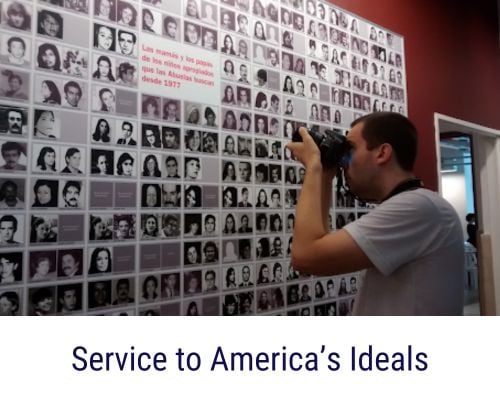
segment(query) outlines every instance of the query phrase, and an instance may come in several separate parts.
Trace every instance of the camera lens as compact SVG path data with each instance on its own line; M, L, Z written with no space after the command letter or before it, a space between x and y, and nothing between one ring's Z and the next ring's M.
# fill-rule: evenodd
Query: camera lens
M336 166L341 167L349 163L349 155L350 147L343 133L332 130L325 130L323 133L309 128L308 132L320 150L322 165L328 168ZM292 136L292 142L301 142L302 138L297 129Z

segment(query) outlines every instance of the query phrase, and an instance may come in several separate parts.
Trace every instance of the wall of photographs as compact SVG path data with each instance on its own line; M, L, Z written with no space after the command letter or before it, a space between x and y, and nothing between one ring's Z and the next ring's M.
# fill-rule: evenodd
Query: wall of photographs
M294 130L301 126L347 130L353 118L372 111L389 110L407 114L403 38L328 3L314 0L143 0L52 0L48 1L0 0L0 315L104 314L109 315L234 315L238 314L325 315L346 315L351 312L355 295L361 283L358 274L323 278L298 274L289 261L296 204L305 170L283 148ZM162 90L162 96L142 90L140 61L143 44L212 52L220 62L216 89L220 96L208 104L200 104L196 91L186 94L173 87ZM366 213L368 208L341 191L335 193L330 218L330 227L335 230Z

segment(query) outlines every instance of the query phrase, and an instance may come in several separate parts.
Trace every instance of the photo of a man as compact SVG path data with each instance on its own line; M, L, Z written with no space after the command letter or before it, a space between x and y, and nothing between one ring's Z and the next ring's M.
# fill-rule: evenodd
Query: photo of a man
M81 200L82 198L81 194L82 188L82 183L79 181L67 181L64 185L62 191L62 197L61 206L64 208L82 208Z
M63 104L64 105L71 108L79 108L80 106L79 104L83 94L82 89L78 83L74 81L68 81L64 86L64 92L65 100Z
M0 246L7 246L15 244L19 244L19 242L15 240L15 236L18 229L18 219L13 215L5 215L0 218Z
M25 207L25 203L23 202L24 196L20 197L20 192L17 181L11 180L6 180L4 181L0 180L1 183L0 188L0 209L12 208L16 208L20 209ZM22 183L24 186L24 179Z
M4 164L0 166L0 171L6 172L19 171L26 171L26 165L20 162L21 157L26 155L26 144L17 142L4 142L1 146L0 152L4 162Z
M135 34L127 31L119 30L118 33L118 44L119 52L123 55L131 56L135 56L135 46L137 39Z
M8 135L22 135L26 133L27 123L25 115L27 115L27 110L11 107L5 107L7 108L0 107L0 133L4 133Z
M136 141L133 137L134 132L134 128L132 123L128 121L123 121L121 125L121 134L117 141L117 144L133 146L137 145Z
M29 56L29 50L26 43L27 39L22 38L18 36L11 36L6 40L5 45L0 48L1 52L0 59L0 63L9 64L16 66L23 67L30 67Z

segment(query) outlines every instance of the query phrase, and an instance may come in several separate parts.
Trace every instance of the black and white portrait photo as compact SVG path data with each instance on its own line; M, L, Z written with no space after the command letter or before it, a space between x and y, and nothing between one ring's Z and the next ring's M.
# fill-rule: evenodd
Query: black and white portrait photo
M27 135L28 131L28 109L14 106L0 105L0 135L5 135L17 137L22 137Z
M21 31L31 31L33 10L31 5L28 5L18 1L6 1L2 3L2 9L1 22L2 26L8 28Z
M63 23L64 25L63 17L59 13L46 9L42 9L38 11L37 29L37 33L51 38L59 39L63 39Z
M29 68L31 65L31 39L20 35L2 34L0 41L0 63L5 64L12 65L12 66Z

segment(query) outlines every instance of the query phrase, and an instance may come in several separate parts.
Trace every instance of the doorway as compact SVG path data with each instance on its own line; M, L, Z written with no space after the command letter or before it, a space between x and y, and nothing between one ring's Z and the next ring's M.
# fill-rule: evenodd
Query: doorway
M439 178L443 197L451 203L459 216L462 226L465 241L464 245L466 254L465 259L465 269L464 278L465 282L464 293L464 315L480 315L479 298L479 291L477 239L477 222L474 189L472 145L472 136L458 132L440 132L441 169Z
M440 194L453 205L461 220L465 241L464 245L466 254L464 276L465 283L464 290L465 303L464 315L496 315L497 305L495 299L495 289L500 287L495 281L500 274L495 272L495 259L500 260L494 253L499 253L492 244L492 237L498 239L498 229L492 220L498 217L491 207L499 203L500 195L498 189L498 165L500 150L500 132L481 126L435 113L438 182ZM489 190L490 184L494 184L495 189Z

